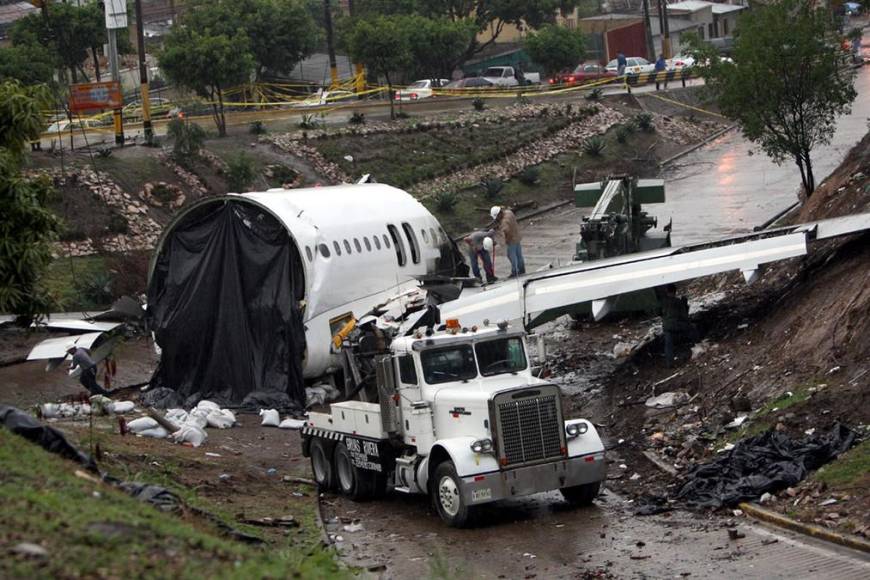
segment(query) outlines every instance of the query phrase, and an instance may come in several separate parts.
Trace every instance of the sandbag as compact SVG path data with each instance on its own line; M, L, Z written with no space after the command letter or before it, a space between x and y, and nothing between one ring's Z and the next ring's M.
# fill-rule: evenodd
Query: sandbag
M159 426L156 420L150 417L142 417L137 419L132 420L127 423L127 427L130 432L137 434L141 432Z
M115 414L122 414L130 412L134 410L135 404L131 401L120 401L114 402L108 406L108 411Z
M259 414L262 418L261 425L266 426L278 427L280 423L280 417L278 411L274 409L261 409Z
M180 443L188 444L194 447L198 447L206 440L208 436L205 430L196 426L187 424L182 426L178 431L172 433L171 437L175 442Z
M193 409L182 423L185 425L189 425L197 427L204 430L208 424L208 412L204 409Z
M231 428L236 422L235 415L230 410L224 409L210 411L207 417L207 426L222 429Z
M300 429L306 425L306 421L290 418L286 418L279 424L279 428L286 429Z
M219 405L211 401L206 400L202 400L197 403L196 408L199 409L204 409L208 411L218 411L221 409Z
M167 410L165 417L168 420L176 424L180 424L186 422L189 416L188 412L182 409L178 408L172 408Z
M135 435L142 437L161 438L166 438L169 434L167 430L161 426L158 426L140 431Z

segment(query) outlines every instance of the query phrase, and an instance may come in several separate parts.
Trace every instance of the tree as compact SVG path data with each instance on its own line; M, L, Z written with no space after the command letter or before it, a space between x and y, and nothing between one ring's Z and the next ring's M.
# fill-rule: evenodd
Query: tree
M462 57L470 39L476 34L473 24L467 21L454 21L444 18L427 18L417 15L399 17L400 22L411 40L412 72L414 78L449 78L457 61Z
M38 138L44 127L42 111L51 102L45 86L23 87L18 82L3 82L0 86L0 214L3 218L0 222L0 311L18 315L19 322L28 325L35 318L48 312L51 306L50 297L40 284L41 277L51 260L51 242L55 239L60 226L59 219L44 207L52 189L47 178L26 179L20 174L24 149L27 143Z
M544 24L553 22L557 11L566 14L576 7L578 0L430 0L420 3L420 8L427 16L443 16L453 21L465 21L471 23L480 35L474 35L470 38L462 55L454 65L458 66L495 42L506 26L511 25L526 28L539 28ZM480 36L487 38L483 42L479 41Z
M696 38L691 39L691 51L695 57L709 89L716 98L723 113L737 121L746 137L757 144L778 164L791 157L799 168L805 194L810 197L816 186L812 165L811 152L816 146L829 143L834 132L836 116L849 111L857 94L853 86L854 73L846 66L844 53L830 15L807 0L780 0L772 4L755 6L739 19L733 54L735 64L721 61L713 48Z
M576 66L582 58L584 53L584 40L581 32L553 25L545 25L537 32L529 34L524 41L525 50L533 61L543 66L547 75L553 75L564 69Z
M364 63L370 71L385 78L388 89L391 119L395 119L391 74L402 71L411 66L413 59L410 40L404 18L395 16L380 16L376 18L356 21L346 35L346 45L354 61Z
M317 47L320 40L320 30L303 2L299 0L196 0L188 3L184 21L184 26L203 32L207 31L211 34L223 34L230 37L240 34L247 35L249 51L255 63L255 75L258 82L268 70L275 73L288 73L303 59L308 57Z
M50 84L53 80L56 64L50 51L38 45L32 45L14 46L0 49L0 82L11 80L18 80L23 85Z
M254 69L254 60L249 50L248 37L241 31L233 37L222 34L212 35L208 30L200 31L189 24L182 27L174 27L166 39L164 48L158 55L160 67L167 77L180 86L191 90L209 101L212 107L212 114L220 137L226 136L226 121L224 107L224 93L226 89L247 81Z

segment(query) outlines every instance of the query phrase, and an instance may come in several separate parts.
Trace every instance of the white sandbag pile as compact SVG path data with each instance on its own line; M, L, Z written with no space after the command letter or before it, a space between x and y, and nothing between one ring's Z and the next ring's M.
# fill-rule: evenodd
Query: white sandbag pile
M306 425L306 421L297 419L289 418L285 418L278 426L279 428L284 429L293 429L297 430L301 429Z
M207 427L222 429L230 428L236 424L236 419L234 413L227 409L222 409L214 402L203 400L194 408L189 411L179 408L168 409L165 414L165 419L177 428L170 433L154 419L150 417L143 417L130 421L127 425L129 430L139 436L163 438L168 438L177 443L198 447L208 439Z
M39 406L38 410L41 417L45 419L50 419L76 417L82 417L90 415L92 411L91 405L87 403L46 403Z
M162 438L166 438L168 434L167 430L158 424L156 420L150 417L140 417L142 418L135 419L127 423L127 427L129 431L141 437Z

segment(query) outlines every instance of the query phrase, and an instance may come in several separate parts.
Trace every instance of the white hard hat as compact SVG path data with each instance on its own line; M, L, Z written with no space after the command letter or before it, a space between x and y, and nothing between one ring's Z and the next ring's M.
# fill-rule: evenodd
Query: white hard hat
M501 211L501 207L499 206L493 206L490 211L490 216L491 214L492 219L496 219L499 214Z
M77 348L77 344L73 341L71 341L65 344L65 352L68 352L73 349Z
M486 251L491 252L493 249L494 244L492 238L490 237L485 237L483 241L483 247Z

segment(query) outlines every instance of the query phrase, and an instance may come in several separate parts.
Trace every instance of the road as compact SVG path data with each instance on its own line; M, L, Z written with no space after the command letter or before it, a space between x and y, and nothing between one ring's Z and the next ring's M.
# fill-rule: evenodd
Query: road
M796 166L790 161L778 166L748 141L736 130L732 130L666 167L659 176L666 181L666 204L644 207L663 224L673 219L672 241L675 245L707 241L750 231L796 201L800 183L800 175ZM528 270L566 263L573 254L582 218L589 211L568 205L523 223L524 239L523 248ZM813 156L816 179L819 184L837 167L848 152L865 135L870 114L870 65L858 70L855 85L858 95L853 104L851 113L840 117L831 143L815 151ZM509 274L509 266L500 254L497 258L496 273L500 276Z
M619 578L778 578L796 580L806 578L866 579L870 573L870 556L757 524L743 517L702 516L679 511L644 517L632 515L632 505L611 493L604 494L592 507L571 510L555 491L488 506L482 518L486 525L461 531L444 526L423 497L393 494L379 501L356 504L339 496L325 495L322 501L328 531L348 563L382 570L383 578L455 577L496 578L583 578L585 574L603 570ZM736 526L746 537L730 541L726 528ZM350 532L344 528L357 519L363 529Z

